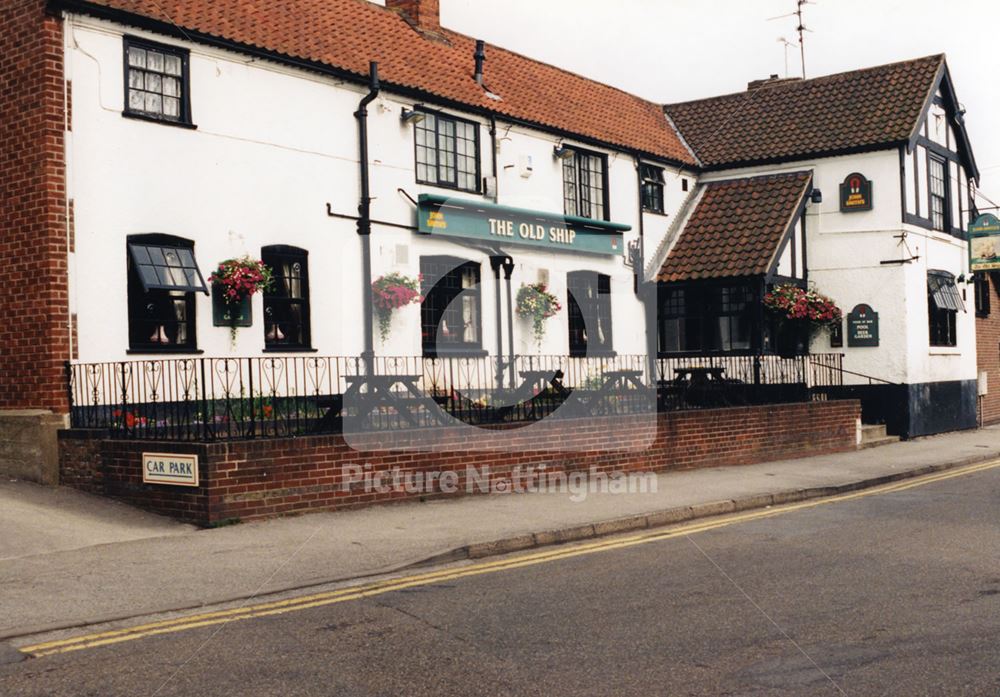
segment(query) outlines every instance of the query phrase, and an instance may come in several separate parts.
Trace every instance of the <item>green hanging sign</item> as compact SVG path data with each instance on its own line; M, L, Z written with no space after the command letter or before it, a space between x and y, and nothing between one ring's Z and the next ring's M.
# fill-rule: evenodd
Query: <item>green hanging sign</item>
M970 270L974 272L1000 270L1000 220L992 214L982 214L968 226L968 241Z
M624 254L623 232L632 229L629 225L585 218L503 206L489 203L429 194L421 194L418 201L418 229L420 233L443 237L456 237L483 241L500 245L507 244L536 247L559 252L572 252L620 256Z

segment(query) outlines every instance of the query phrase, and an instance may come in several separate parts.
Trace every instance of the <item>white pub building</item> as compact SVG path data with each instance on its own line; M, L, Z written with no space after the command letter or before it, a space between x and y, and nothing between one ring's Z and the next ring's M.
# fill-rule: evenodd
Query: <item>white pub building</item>
M943 55L806 80L762 80L737 94L663 106L440 27L437 0L387 0L385 7L357 0L304 3L293 13L276 3L194 0L50 0L46 26L58 25L64 83L65 200L71 244L65 252L66 308L71 328L55 353L78 365L184 357L329 356L501 359L528 355L601 358L629 367L660 359L818 353L844 355L831 395L860 396L866 418L906 437L975 426L976 350L965 237L977 169ZM814 287L842 307L842 327L810 336L787 331L764 310L763 296L779 283ZM245 256L263 261L275 274L272 287L238 310L223 304L208 279L221 261ZM392 311L384 333L368 308L370 283L401 278L418 284L419 300ZM540 283L561 305L538 336L515 308L521 288ZM11 407L61 408L24 399Z

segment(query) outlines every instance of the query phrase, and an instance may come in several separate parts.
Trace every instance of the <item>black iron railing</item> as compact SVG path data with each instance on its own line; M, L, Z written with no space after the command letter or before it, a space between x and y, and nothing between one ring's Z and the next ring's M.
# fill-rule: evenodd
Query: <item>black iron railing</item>
M528 356L499 362L493 357L376 357L369 377L360 358L319 356L231 358L184 358L71 364L67 371L72 402L72 427L109 429L114 436L160 440L210 441L342 432L345 428L381 430L460 423L488 425L534 421L547 416L577 416L638 413L655 409L680 409L809 399L814 388L837 384L841 374L839 353L787 358L772 356L682 357L656 359L654 376L645 355L621 355L606 357Z

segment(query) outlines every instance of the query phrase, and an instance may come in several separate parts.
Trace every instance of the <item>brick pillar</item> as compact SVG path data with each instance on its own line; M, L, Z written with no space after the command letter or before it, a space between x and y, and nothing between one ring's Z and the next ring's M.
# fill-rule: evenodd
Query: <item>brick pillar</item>
M62 19L46 12L44 0L6 0L0 4L0 34L3 44L0 54L0 179L0 304L4 311L0 327L0 409L42 409L60 413L68 412L63 363L70 358L66 209L64 77Z

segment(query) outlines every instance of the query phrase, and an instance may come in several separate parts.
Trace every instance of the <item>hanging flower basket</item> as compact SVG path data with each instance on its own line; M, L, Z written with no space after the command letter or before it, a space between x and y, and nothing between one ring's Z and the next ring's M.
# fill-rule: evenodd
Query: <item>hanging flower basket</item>
M777 285L763 297L764 306L782 319L795 322L808 323L813 329L831 326L841 322L842 312L833 300L811 289L804 289L791 284Z
M522 284L518 291L516 301L516 311L519 317L531 320L535 341L540 348L545 332L545 320L555 315L562 309L557 297L547 291L547 287L543 282L534 284Z
M419 291L421 279L419 275L416 279L394 272L380 277L372 283L372 292L373 310L378 321L381 340L385 342L390 333L392 312L409 304L423 302Z
M273 282L273 271L261 261L252 259L248 256L224 260L208 278L213 287L213 298L219 297L225 306L220 314L229 323L231 343L235 344L237 326L250 326L249 300L255 293L267 290Z
M236 304L260 291L268 289L272 283L273 277L272 270L261 261L252 259L248 256L231 259L221 262L215 272L210 275L208 280L215 286L219 287L225 300L229 304Z

